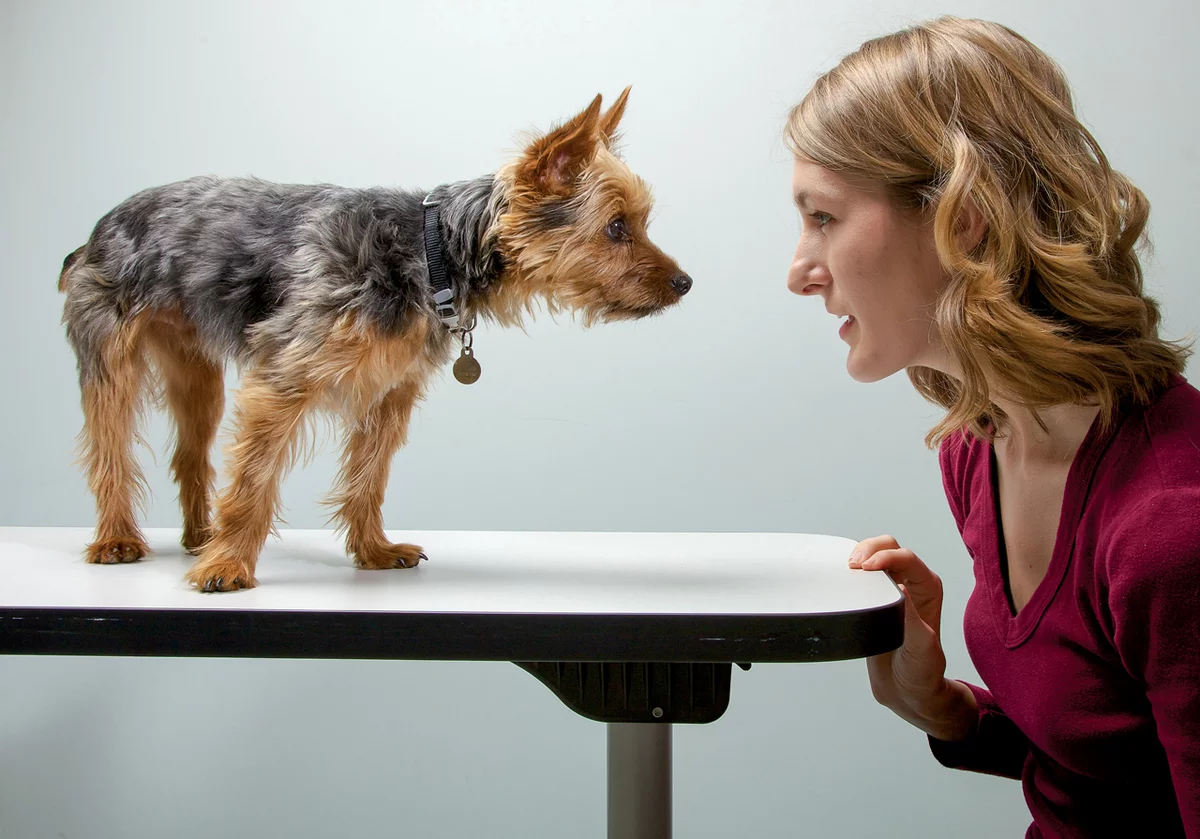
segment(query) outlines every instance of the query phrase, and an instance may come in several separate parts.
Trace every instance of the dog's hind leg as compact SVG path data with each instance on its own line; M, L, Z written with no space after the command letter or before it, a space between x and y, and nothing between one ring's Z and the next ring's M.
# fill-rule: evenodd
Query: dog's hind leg
M273 526L278 508L280 479L295 455L305 416L314 398L307 390L291 381L277 382L258 368L248 372L234 402L235 436L225 458L231 482L218 496L212 536L201 550L200 556L185 578L203 592L227 591L253 587L256 583L254 572L259 552Z
M104 337L81 382L84 425L80 435L81 459L86 471L89 487L96 499L98 516L94 542L87 547L87 562L107 564L136 561L146 555L148 548L136 521L134 506L144 495L145 479L131 449L138 433L137 424L145 396L146 372L141 320L122 324Z
M186 328L157 331L150 336L149 344L162 379L166 403L175 424L175 448L171 464L172 475L179 488L179 499L183 517L182 546L195 555L211 535L211 512L215 473L209 458L224 409L224 382L222 368L204 355L191 330Z
M414 377L403 382L365 412L348 431L337 487L331 501L337 508L336 516L347 533L346 547L358 567L368 569L402 568L415 566L424 555L419 545L391 543L384 534L382 508L391 462L396 452L406 441L410 419L415 405L421 396L423 382Z

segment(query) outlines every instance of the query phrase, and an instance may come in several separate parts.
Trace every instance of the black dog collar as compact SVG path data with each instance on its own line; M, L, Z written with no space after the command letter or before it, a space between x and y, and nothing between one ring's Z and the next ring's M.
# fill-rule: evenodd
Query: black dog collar
M433 301L439 318L443 324L453 331L459 329L459 316L455 299L455 291L446 271L439 225L440 218L437 203L430 192L422 202L423 210L423 230L424 246L428 269L430 285L433 293Z

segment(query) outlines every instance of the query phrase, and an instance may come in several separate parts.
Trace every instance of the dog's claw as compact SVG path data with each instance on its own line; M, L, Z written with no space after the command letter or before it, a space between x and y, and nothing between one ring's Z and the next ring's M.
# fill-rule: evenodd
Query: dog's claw
M222 575L207 577L203 575L198 575L194 579L194 584L199 591L205 593L214 593L238 591L254 587L253 578L238 572L237 576L227 577Z
M417 567L422 560L428 560L428 556L419 546L408 544L373 544L366 548L361 548L354 551L354 560L356 567L369 570L404 569Z
M240 576L229 579L228 584L225 577L221 577L211 578L206 581L202 589L204 592L211 593L240 590L247 587Z
M135 562L145 555L145 549L134 543L121 541L99 549L94 552L90 561L101 564L117 564Z

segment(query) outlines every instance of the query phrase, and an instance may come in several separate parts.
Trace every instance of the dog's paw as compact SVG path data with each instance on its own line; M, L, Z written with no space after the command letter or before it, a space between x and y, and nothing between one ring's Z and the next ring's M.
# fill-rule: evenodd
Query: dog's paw
M149 551L148 547L142 540L136 539L114 539L95 542L88 546L86 557L87 563L100 564L114 564L135 562L147 555Z
M185 525L182 536L181 543L187 553L194 556L199 556L203 551L203 547L209 542L213 535L213 529L209 526L189 526Z
M205 558L197 562L185 575L186 581L200 591L205 593L224 592L253 588L256 584L252 570L245 562L236 560Z
M429 559L420 546L409 544L391 544L385 543L376 547L358 550L355 555L355 563L357 567L369 570L380 570L398 568L410 568L415 566L422 560Z

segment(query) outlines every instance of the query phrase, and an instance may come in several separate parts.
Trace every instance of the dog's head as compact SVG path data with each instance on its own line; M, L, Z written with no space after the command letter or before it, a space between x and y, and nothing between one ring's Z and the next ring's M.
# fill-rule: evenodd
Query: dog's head
M509 308L528 308L534 298L544 298L552 308L578 311L586 322L642 318L677 303L693 283L674 261L650 240L647 228L653 200L648 186L615 152L616 129L626 106L629 88L602 114L600 95L569 122L530 142L523 154L499 173L509 187L508 211L500 218L499 242L505 263L512 269L499 291Z

